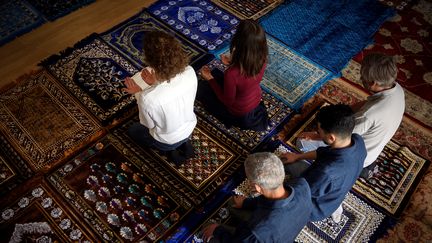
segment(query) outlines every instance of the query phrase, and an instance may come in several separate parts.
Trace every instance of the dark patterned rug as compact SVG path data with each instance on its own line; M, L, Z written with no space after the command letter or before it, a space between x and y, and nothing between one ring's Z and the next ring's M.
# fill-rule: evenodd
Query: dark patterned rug
M199 119L198 124L191 136L191 142L195 150L196 156L188 160L182 166L176 166L163 155L157 151L152 149L143 148L135 144L127 134L127 130L133 122L138 122L137 116L133 121L129 121L117 129L113 131L114 135L125 144L141 158L143 162L139 163L138 167L144 166L150 168L167 182L171 183L171 190L179 192L191 201L193 205L197 205L201 203L227 181L230 177L242 164L247 151L242 146L231 139L225 133L204 120Z
M7 141L5 137L0 134L0 197L13 189L35 174L33 172L28 165Z
M46 19L52 21L65 15L75 10L91 3L96 0L65 0L61 1L53 0L25 0L28 2L43 14Z
M91 232L87 231L86 227L82 225L82 221L76 218L75 213L71 212L61 204L57 197L44 182L40 184L32 187L18 197L13 203L5 205L3 204L1 208L0 231L2 237L1 242L95 242L96 240Z
M257 19L266 14L270 11L277 7L283 0L213 0L211 1L221 7L226 9L236 16L241 19Z
M149 161L153 158L137 157L132 151L113 136L109 135L78 155L52 174L48 178L57 191L63 195L65 201L75 209L80 217L95 230L101 239L112 242L129 241L140 241L153 242L163 238L171 230L175 227L179 220L185 216L192 207L190 199L180 191L174 191L167 179L154 172Z
M138 66L146 66L142 51L143 49L145 32L153 30L158 30L172 34L182 43L183 50L187 53L190 60L190 64L196 69L201 68L203 62L207 61L209 55L206 55L206 50L198 46L187 39L171 30L162 22L153 17L144 10L107 31L101 34L102 38L108 43L126 56L131 58Z
M239 22L239 21L236 17L212 4L209 0L195 0L191 1L175 0L160 0L148 7L148 12L152 14L158 19L167 24L175 31L185 36L190 40L196 43L206 49L210 50L214 50L223 45L228 44L232 36L235 32L235 28Z
M124 57L98 37L95 33L76 44L73 48L68 48L59 55L53 55L40 64L45 67L93 114L97 117L102 124L108 124L115 118L117 118L129 108L135 105L135 98L122 90L125 86L123 82L124 78L128 76L132 76L141 69Z
M46 166L53 166L57 161L62 159L72 151L86 145L93 138L100 135L101 129L95 120L76 102L74 98L67 93L60 84L55 81L53 77L43 70L29 77L10 89L0 93L0 130L14 149L18 152L35 172Z
M45 22L40 12L33 8L27 1L23 0L0 0L0 46L29 31L39 26Z
M408 203L411 195L417 186L430 163L431 162L414 153L407 146L401 146L394 141L390 141L386 146L376 161L378 166L371 179L366 180L360 177L353 187L354 191L384 210L390 215L398 218ZM315 117L317 110L308 117L302 121L297 129L293 129L293 131L286 142L294 147L297 136L304 131L316 131Z

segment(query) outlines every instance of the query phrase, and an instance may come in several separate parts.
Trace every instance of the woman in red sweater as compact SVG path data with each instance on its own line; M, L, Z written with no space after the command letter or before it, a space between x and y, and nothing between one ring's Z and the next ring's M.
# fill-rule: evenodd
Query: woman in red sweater
M268 123L268 117L266 109L261 99L262 93L260 85L266 66L268 51L265 32L263 28L256 22L252 20L242 20L239 25L231 42L230 49L231 57L224 55L221 56L222 62L229 67L223 74L218 70L210 70L208 66L204 66L201 70L201 77L209 82L200 81L198 86L197 99L201 101L209 112L214 115L229 127L233 125L245 129L260 131L266 130Z

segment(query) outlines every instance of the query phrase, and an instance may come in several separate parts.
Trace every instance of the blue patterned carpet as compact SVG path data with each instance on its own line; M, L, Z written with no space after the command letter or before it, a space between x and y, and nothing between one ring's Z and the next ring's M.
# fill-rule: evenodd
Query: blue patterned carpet
M394 10L386 7L375 0L357 1L353 1L339 0L335 1L327 0L322 1L300 0L296 0L291 2L284 4L271 14L264 17L261 23L268 32L295 50L299 52L335 73L339 73L352 57L373 41L372 36L383 22L394 14Z
M0 0L0 46L27 32L39 26L45 22L40 12L38 11L25 1L19 0Z
M304 56L298 53L284 44L267 34L267 40L269 51L269 59L263 80L261 84L262 88L280 100L293 109L300 109L307 100L312 97L323 84L333 77L332 73ZM228 48L223 49L214 54L219 58L220 54L228 52Z
M232 36L235 32L235 28L239 21L236 17L212 4L209 0L204 0L199 1L197 0L187 1L177 0L161 0L156 2L148 8L149 12L155 15L160 20L168 24L174 30L182 34L194 42L209 50L213 50L222 45L223 44L228 44Z
M162 22L153 17L145 9L139 13L109 30L101 34L103 39L112 46L127 57L131 58L138 66L145 66L143 54L142 52L144 43L143 40L145 32L153 30L158 30L172 34L181 42L184 50L188 55L190 59L190 63L196 68L201 68L200 64L202 61L207 62L206 55L206 50L194 44L186 38L179 34L177 34Z

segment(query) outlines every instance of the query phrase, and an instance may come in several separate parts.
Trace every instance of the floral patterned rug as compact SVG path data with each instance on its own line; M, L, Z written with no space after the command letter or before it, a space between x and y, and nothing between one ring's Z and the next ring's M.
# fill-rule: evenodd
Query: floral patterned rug
M270 11L277 7L283 0L267 0L263 1L249 0L213 0L211 1L221 7L226 9L236 16L241 19L257 19L266 14Z

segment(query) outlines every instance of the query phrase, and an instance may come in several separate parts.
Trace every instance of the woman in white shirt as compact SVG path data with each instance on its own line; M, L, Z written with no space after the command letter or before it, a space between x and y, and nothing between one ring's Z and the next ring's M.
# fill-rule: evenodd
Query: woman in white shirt
M197 90L197 78L195 72L192 67L188 65L188 59L186 54L183 50L179 41L172 36L164 32L158 31L152 31L146 33L144 37L144 56L148 67L144 68L140 74L133 77L125 79L126 91L131 94L134 94L137 100L140 122L132 125L128 131L129 136L140 145L148 147L156 148L167 153L167 155L175 164L179 165L188 158L194 155L192 146L188 141L191 134L196 125L197 121L194 111L194 102Z

